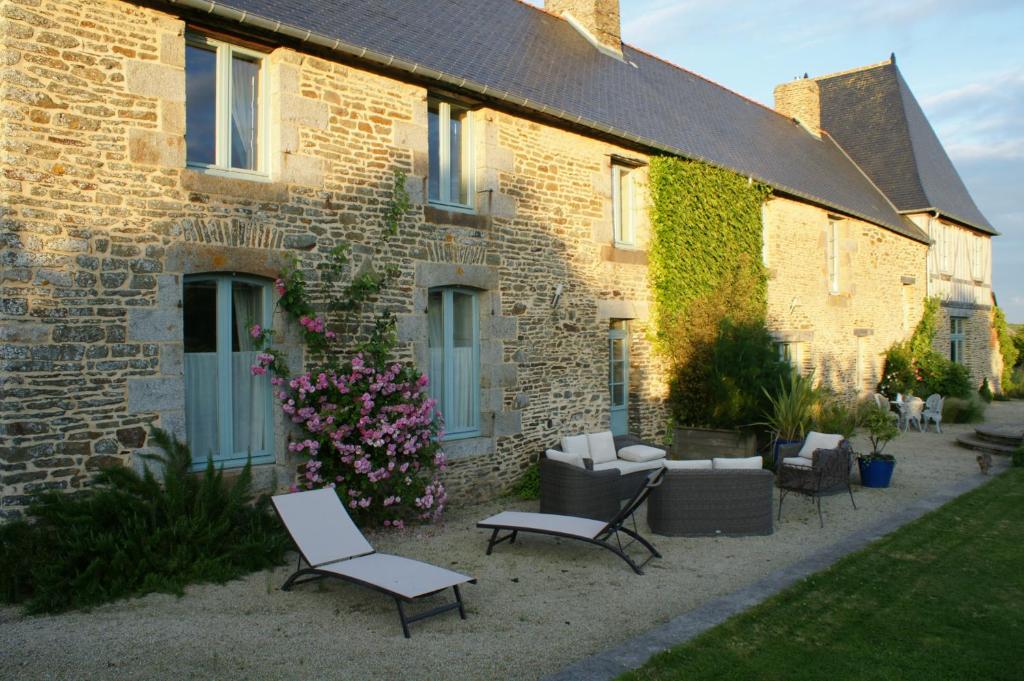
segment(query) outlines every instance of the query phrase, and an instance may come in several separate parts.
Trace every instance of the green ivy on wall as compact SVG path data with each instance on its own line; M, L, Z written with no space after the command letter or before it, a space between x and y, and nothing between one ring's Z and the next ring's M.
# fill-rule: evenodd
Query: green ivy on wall
M762 206L771 188L731 172L700 163L672 157L658 157L651 160L650 173L652 243L649 250L649 270L655 306L656 344L673 365L668 397L672 420L678 425L724 427L747 425L762 417L766 389L775 389L782 368L765 324L767 279L761 256L763 239Z
M694 302L708 295L727 296L733 304L763 319L766 311L766 276L761 261L762 239L761 206L771 190L768 186L728 171L697 162L671 157L656 157L650 162L650 176L652 241L649 254L649 270L655 302L657 336L663 347L669 342L679 324L683 323ZM726 289L738 278L744 280L744 290Z

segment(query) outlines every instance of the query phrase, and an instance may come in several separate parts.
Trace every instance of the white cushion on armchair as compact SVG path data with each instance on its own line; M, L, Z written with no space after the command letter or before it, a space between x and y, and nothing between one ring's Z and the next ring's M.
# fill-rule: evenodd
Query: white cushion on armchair
M582 458L590 458L587 435L566 436L561 439L561 446L563 453L576 455Z
M807 435L803 444L797 456L811 460L813 457L813 452L819 449L834 449L838 447L843 438L840 434L827 434L810 431Z
M545 455L550 460L565 463L582 469L585 468L583 457L577 454L567 453L563 451L552 449L547 449Z
M658 459L664 458L666 454L665 450L658 448L642 444L634 444L623 448L618 451L618 458L629 461L638 462L652 461Z
M614 438L611 431L603 431L603 432L588 434L587 438L590 457L595 465L614 461L617 459Z

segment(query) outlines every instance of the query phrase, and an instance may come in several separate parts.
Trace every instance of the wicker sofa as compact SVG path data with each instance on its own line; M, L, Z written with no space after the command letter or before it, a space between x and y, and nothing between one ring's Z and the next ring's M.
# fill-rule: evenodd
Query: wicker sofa
M659 487L654 489L648 500L647 519L652 532L667 536L748 535L767 535L773 532L772 502L774 477L770 471L762 469L706 470L670 470L666 472Z
M542 452L539 459L540 495L540 512L589 518L608 521L618 513L622 501L631 498L646 478L650 468L624 474L618 469L595 470L583 468L550 459ZM614 436L615 449L619 450L632 445L654 446L633 434ZM562 451L561 444L550 448L556 451Z

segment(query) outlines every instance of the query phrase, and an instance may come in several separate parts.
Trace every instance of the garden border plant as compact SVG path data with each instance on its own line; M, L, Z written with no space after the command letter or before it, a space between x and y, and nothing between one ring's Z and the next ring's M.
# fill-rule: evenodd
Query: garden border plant
M187 446L162 430L153 429L150 440L165 452L145 457L163 470L160 481L147 466L141 476L129 467L115 466L101 470L87 489L71 494L51 489L38 495L28 506L27 517L0 526L0 601L24 604L27 613L59 612L153 592L182 593L185 585L198 582L222 582L283 563L289 542L264 497L252 504L251 466L248 462L229 483L211 461L199 476L189 471L193 459Z
M947 397L969 399L974 391L971 385L969 372L966 366L953 362L933 349L933 344L936 334L936 321L941 303L938 298L932 297L925 300L922 316L911 337L905 341L895 343L886 350L882 378L876 387L879 393L891 397L899 393L915 395L923 398L934 393Z
M448 499L440 475L447 463L439 442L442 432L434 401L429 395L427 377L410 364L388 361L396 344L395 319L387 310L375 315L368 340L359 344L353 357L341 363L340 335L328 327L328 319L316 313L304 271L294 261L275 282L280 308L302 327L303 338L310 353L305 372L290 376L280 354L272 348L272 333L254 324L249 330L261 351L251 372L261 375L271 372L275 398L299 435L291 440L288 451L307 458L296 488L315 489L326 487L335 488L357 524L401 528L411 521L438 520ZM378 273L369 257L337 295L330 295L329 287L340 285L351 265L347 243L332 247L322 267L320 299L327 300L327 311L335 313L335 324L357 329L363 318L363 307L399 274L391 265ZM391 198L384 210L384 237L377 243L376 256L397 232L409 204L404 173L395 173Z

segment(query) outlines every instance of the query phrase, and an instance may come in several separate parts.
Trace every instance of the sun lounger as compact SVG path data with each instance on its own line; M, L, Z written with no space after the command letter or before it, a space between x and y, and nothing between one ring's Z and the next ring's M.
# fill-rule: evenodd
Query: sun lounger
M328 577L335 577L374 589L393 597L397 605L404 636L410 638L409 624L457 608L462 619L466 617L459 585L467 582L476 584L476 579L437 566L406 558L376 552L353 522L333 489L321 489L272 497L275 509L300 552L299 567L281 587L286 591L295 585ZM455 601L412 616L406 616L403 604L448 589L453 588ZM302 560L308 565L305 569L301 567Z
M633 530L624 526L646 499L652 489L660 484L665 468L659 468L649 474L626 505L622 507L618 514L608 522L573 516L540 513L508 511L497 514L477 523L478 528L493 529L486 552L489 556L496 544L506 541L514 543L519 533L534 533L579 540L604 547L619 556L638 574L643 574L642 567L655 557L661 557L657 550L636 531L635 520ZM626 551L633 543L640 543L650 554L644 561L638 564ZM625 534L634 540L623 546L619 534ZM506 535L498 536L502 530L507 531Z

